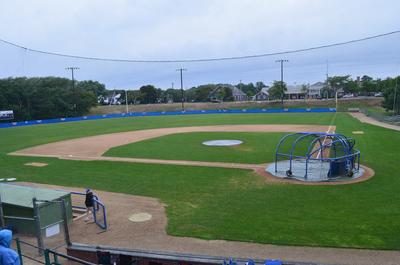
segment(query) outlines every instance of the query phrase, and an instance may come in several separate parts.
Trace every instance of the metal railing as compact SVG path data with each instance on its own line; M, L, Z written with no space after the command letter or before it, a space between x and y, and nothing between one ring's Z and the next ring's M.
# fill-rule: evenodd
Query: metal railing
M42 256L38 256L28 255L22 251L22 246L25 246L33 249L35 253L39 252L43 252L45 249L39 247L28 242L23 241L18 238L15 239L15 240L18 254L20 259L20 264L23 265L24 261L24 258L28 259L37 263L44 264L45 264L45 261L39 258L42 258Z
M107 223L106 210L106 206L100 201L99 197L95 194L93 194L93 218L95 223L101 228L105 230L108 228ZM86 196L86 193L82 192L71 191L72 196L73 195ZM82 210L85 209L86 211L86 207L77 205L72 205L72 209L78 209ZM102 216L97 216L100 215Z
M82 192L70 191L66 191L69 192L73 195L86 196L86 193ZM86 210L86 207L85 206L73 205L72 204L72 209L77 209ZM94 199L99 201L99 199L97 195L95 194L93 194L93 197ZM63 191L65 191L64 189ZM96 210L98 210L97 208Z
M23 265L24 261L24 258L28 259L37 263L47 265L61 265L63 264L61 260L62 259L66 260L68 265L72 262L77 264L88 265L93 265L95 264L81 259L46 248L44 249L34 245L28 242L23 241L18 238L15 239L18 254L20 259L20 264ZM28 255L22 251L22 245L24 245L35 249L36 250L40 250L40 252L43 252L43 255L37 256Z
M100 201L97 199L93 199L94 203L93 212L94 222L101 228L105 230L107 229L107 223L106 208L104 204ZM100 215L99 217L97 216Z

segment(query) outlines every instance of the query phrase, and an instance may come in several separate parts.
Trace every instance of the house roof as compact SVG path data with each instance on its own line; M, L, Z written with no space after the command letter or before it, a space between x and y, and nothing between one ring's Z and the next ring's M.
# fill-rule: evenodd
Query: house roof
M220 84L210 92L209 97L212 97L218 90L222 88L227 87L232 90L232 96L248 96L245 93L238 88L232 85L226 84Z
M306 92L302 91L302 86L300 85L287 85L287 91L285 91L285 94L301 94Z
M243 91L236 87L233 86L231 87L232 91L232 95L235 96L247 96Z
M256 95L263 94L269 95L269 91L268 93L269 88L268 85L267 87L263 87Z
M317 82L313 84L312 84L309 88L313 90L321 90L325 85L325 83L323 82Z

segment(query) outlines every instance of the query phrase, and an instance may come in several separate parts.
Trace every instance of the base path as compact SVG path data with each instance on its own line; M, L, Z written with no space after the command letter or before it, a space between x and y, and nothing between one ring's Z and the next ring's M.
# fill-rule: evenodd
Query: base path
M56 142L25 149L10 153L12 155L38 156L63 158L74 157L91 158L91 160L95 157L100 157L111 148L162 136L179 133L200 132L300 132L304 131L311 132L325 132L332 129L333 126L303 125L228 125L206 126L187 127L165 128L124 132L100 135Z
M9 153L10 155L27 156L52 157L56 157L60 159L89 161L97 160L104 161L112 161L138 163L178 165L187 166L195 166L214 167L244 169L253 170L258 174L264 176L268 181L292 183L304 185L336 185L352 183L364 181L372 177L375 173L370 169L366 170L366 174L360 178L339 182L312 182L294 181L291 179L279 179L264 171L268 164L252 164L202 161L174 160L139 158L115 157L101 156L111 148L162 136L179 133L200 132L331 132L335 132L335 126L301 125L229 125L207 126L187 127L165 128L124 132L85 137L46 144Z
M379 121L374 119L367 116L363 113L357 112L359 113L350 113L350 115L355 118L356 118L363 123L366 123L394 130L400 131L400 126Z
M376 265L381 264L390 265L399 264L400 256L400 251L387 251L354 249L290 246L280 246L276 245L220 240L204 240L195 238L170 236L166 232L168 221L165 211L165 205L155 198L100 191L94 191L107 207L107 213L109 228L105 233L95 224L85 224L83 218L73 222L70 228L71 240L76 243L111 246L124 248L196 254L201 255L264 259L279 259L287 261L306 262L325 264L364 265ZM148 221L136 223L129 221L129 216L136 213L147 213L153 217ZM82 191L83 189L27 183L23 184L68 190ZM73 204L84 203L80 201L73 197Z

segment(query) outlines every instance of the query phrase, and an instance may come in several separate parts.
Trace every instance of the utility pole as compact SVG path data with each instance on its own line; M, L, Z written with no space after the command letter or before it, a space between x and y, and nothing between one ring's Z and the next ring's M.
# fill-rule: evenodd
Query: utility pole
M393 113L394 117L397 113L396 114L396 109L397 105L396 107L397 101L396 103L397 99L397 93L398 81L398 77L396 77L395 87L394 94L393 110Z
M329 62L330 61L326 60L326 82L327 96L327 100L329 96L329 81L328 83L329 77Z
M181 89L181 101L182 107L181 105L182 111L186 110L184 108L184 97L183 82L183 71L187 71L187 69L183 68L179 68L181 69L177 69L176 71L180 71L180 75Z
M127 95L128 91L129 90L125 90L125 96L126 110L127 115L129 113L128 104L128 93Z
M290 61L283 59L279 59L281 60L277 60L274 62L279 62L281 66L281 102L283 108L284 92L283 77L283 66L284 62L288 62Z
M64 69L69 70L71 71L72 87L73 94L74 100L74 113L76 117L77 114L77 98L75 86L74 75L74 70L79 70L79 68L77 67L68 67Z

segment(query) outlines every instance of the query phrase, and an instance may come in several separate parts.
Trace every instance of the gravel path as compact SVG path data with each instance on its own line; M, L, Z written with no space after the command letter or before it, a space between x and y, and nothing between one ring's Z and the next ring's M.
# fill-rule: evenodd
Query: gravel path
M350 113L350 115L359 120L363 123L366 123L382 127L394 130L400 131L400 126L395 125L382 122L376 120L367 116L363 113L359 112L355 113ZM400 262L399 263L400 265Z

